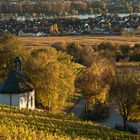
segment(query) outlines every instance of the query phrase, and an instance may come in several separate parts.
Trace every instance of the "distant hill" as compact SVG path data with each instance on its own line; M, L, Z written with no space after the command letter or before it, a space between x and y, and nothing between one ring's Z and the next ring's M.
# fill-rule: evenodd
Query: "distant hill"
M17 139L24 140L22 139L29 140L80 140L84 140L91 139L91 140L95 139L102 140L102 139L111 140L115 139L122 140L127 139L132 140L136 140L140 139L140 135L133 135L126 132L122 132L116 131L106 127L87 121L82 121L74 118L73 115L68 116L64 114L48 114L47 112L43 111L20 110L17 108L5 106L0 105L0 128L1 126L0 133L0 138L6 140L8 140L13 139L11 140Z

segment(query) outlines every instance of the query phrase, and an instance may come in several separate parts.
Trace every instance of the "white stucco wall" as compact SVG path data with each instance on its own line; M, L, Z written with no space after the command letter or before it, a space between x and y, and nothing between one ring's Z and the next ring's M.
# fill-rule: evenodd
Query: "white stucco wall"
M16 94L10 94L12 95L8 94L1 94L0 92L0 104L3 104L10 105L10 97L11 99L11 106L15 106L21 108L19 109L24 108L31 109L35 109L35 92L34 90L28 93Z
M19 104L19 94L10 94L12 95L8 94L0 94L0 104L3 104L10 105L10 98L11 98L11 106L17 106L18 108ZM10 96L11 96L11 97L10 97Z
M33 91L29 93L29 99L28 108L31 109L35 109L35 91Z
M35 109L35 91L34 90L28 93L26 93L20 94L19 105L20 108L26 108L31 109ZM31 100L31 98L32 98L32 99Z
M19 106L20 110L22 108L27 108L27 98L28 94L26 93L22 93L24 94L20 94L19 101Z
M12 94L12 99L11 97L12 101L12 106L19 106L19 95L17 94Z

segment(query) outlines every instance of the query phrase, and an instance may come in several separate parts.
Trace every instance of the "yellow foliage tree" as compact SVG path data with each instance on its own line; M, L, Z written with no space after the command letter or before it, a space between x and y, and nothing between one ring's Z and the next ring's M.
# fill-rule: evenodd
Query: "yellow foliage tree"
M91 67L88 68L84 71L81 74L78 78L77 81L78 86L81 90L81 91L86 99L87 99L86 111L91 110L89 109L93 110L93 105L98 101L104 103L106 102L107 97L110 86L113 81L113 80L115 76L115 69L112 63L108 60L104 58L99 58L95 60Z
M31 76L31 77L34 82L36 89L36 100L41 104L47 109L50 111L56 110L58 107L62 107L66 99L69 95L73 94L75 89L74 85L75 75L75 69L73 64L71 61L70 56L63 53L62 52L58 53L55 49L51 48L47 47L49 48L43 49L33 50L29 59L28 67L28 71Z
M56 24L52 24L50 27L50 34L53 35L58 35L59 34L58 25Z
M14 60L16 56L20 55L26 60L27 60L26 58L28 57L29 53L26 53L30 51L26 49L22 46L21 42L16 38L16 37L9 34L4 34L4 35L0 37L0 61L1 59L0 68L0 81L2 81L7 75L10 71L10 70L14 68ZM26 62L25 60L24 62Z

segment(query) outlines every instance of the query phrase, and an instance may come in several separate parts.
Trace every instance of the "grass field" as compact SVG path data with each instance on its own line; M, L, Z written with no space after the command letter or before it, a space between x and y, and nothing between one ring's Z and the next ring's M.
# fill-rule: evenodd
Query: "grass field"
M127 37L117 36L109 37L111 36L107 37L109 36L102 37L98 36L100 37L90 36L67 36L63 37L63 36L61 37L26 37L20 38L20 39L26 47L27 46L45 46L50 45L56 42L60 42L68 44L71 43L76 42L82 45L90 45L90 46L101 43L102 42L112 42L116 44L125 44L134 45L135 43L139 43L140 45L140 41L139 37Z

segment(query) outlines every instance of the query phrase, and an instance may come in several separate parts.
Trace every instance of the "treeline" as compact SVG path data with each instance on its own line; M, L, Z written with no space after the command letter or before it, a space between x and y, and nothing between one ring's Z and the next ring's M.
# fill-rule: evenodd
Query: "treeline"
M20 2L22 1L15 3L17 2L1 2L0 5L0 11L1 15L6 14L11 14L17 16L22 15L27 16L31 15L32 16L39 16L50 15L65 16L69 15L86 14L91 14L110 13L114 13L118 12L119 13L123 13L140 12L140 3L136 2L128 2L130 1L122 2L112 3L105 0L99 1L94 1L94 2L78 0L79 1L72 1L68 0L70 1L46 1L34 2L30 1L26 2Z
M56 50L61 51L65 51L67 52L74 57L75 62L79 63L85 66L89 66L93 63L94 57L95 55L99 56L98 55L105 57L114 62L124 61L131 62L140 62L140 44L137 43L132 46L133 45L125 44L116 44L112 42L102 42L98 44L98 43L91 46L83 45L77 44L79 43L74 43L68 44L68 45L63 42L56 42L51 46L54 47Z

